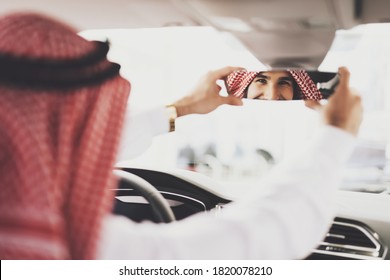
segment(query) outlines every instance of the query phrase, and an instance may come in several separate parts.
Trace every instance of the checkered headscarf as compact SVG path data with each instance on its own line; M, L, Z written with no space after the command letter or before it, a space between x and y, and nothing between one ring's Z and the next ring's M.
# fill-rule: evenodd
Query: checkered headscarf
M130 87L129 83L119 76L119 66L106 60L108 45L104 43L87 41L76 34L75 30L60 22L42 15L30 13L15 13L0 18L0 259L91 259L95 257L102 219L112 208L113 195L108 189L116 184L112 172Z
M298 95L302 97L302 99L309 99L320 100L322 99L322 95L306 71L302 69L295 70L297 69L292 70L288 69L288 71L294 79L298 86ZM242 98L245 94L245 91L247 88L258 74L265 71L236 71L229 75L226 80L227 85L229 89L229 94Z

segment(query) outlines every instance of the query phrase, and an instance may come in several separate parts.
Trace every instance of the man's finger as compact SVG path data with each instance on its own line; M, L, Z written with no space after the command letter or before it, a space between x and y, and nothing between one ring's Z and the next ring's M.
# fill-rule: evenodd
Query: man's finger
M307 107L318 111L321 110L322 106L318 100L305 100L305 106Z
M340 79L340 81L338 87L343 88L347 88L349 87L349 83L350 73L347 67L339 67L338 72Z
M243 104L243 103L242 99L234 96L226 96L228 97L224 97L227 102L225 104L233 105L238 106L244 105Z

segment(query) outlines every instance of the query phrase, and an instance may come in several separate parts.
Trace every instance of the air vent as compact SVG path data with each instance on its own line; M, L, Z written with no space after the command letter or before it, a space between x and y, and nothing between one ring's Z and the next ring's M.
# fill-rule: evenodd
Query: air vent
M338 258L353 259L384 259L387 252L387 248L380 239L377 233L376 233L366 225L357 221L340 218L336 218L324 240L317 249L314 250L313 255L325 255L329 256L328 259ZM323 256L322 258L327 258Z

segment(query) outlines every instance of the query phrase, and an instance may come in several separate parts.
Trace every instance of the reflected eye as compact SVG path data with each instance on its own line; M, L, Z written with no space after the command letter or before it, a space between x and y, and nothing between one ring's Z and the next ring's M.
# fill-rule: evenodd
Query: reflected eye
M279 85L282 86L292 86L292 83L291 82L286 80L281 80L283 81L279 81Z
M267 80L263 78L257 78L255 81L255 82L263 84L267 84Z

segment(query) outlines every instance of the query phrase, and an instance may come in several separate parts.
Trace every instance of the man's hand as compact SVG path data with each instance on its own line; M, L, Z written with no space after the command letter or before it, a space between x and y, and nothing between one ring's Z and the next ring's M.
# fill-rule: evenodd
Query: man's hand
M221 88L216 82L223 79L227 76L233 71L242 70L242 68L238 67L225 67L220 69L213 71L208 72L198 83L192 92L187 96L179 100L173 104L176 108L178 117L190 114L205 114L210 112L214 110L221 105L225 104L234 105L242 105L242 99L232 96L228 96L224 97L219 94Z
M306 106L317 110L322 113L324 123L330 125L340 128L356 136L358 132L362 119L363 111L360 96L355 93L349 86L349 79L350 73L346 67L340 67L338 72L340 76L340 82L332 96L328 99L328 103L325 105L321 105L318 101L312 100L306 100L305 102Z

